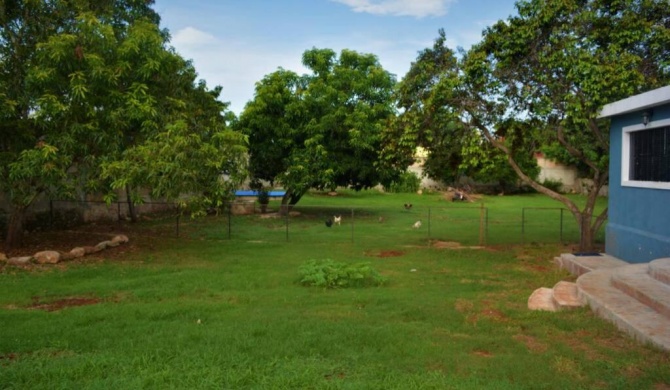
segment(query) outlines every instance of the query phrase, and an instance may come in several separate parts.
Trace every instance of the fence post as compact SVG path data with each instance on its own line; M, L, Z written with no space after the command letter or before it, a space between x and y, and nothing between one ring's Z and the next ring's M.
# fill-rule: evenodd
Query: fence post
M522 212L521 231L521 243L524 244L525 240L525 208L522 208Z
M53 230L53 200L50 199L49 204L50 211L49 212L50 219L49 220L50 226L50 230Z
M430 241L431 237L431 207L428 207L428 238Z
M482 246L484 245L484 208L483 203L480 203L479 234L479 245Z
M355 215L354 210L355 209L351 208L351 242L354 243L354 223Z
M563 243L563 213L564 209L562 207L560 210L560 242Z
M178 212L176 222L176 237L179 237L180 233L179 231L180 227L180 222L181 212L180 208L178 208Z
M488 241L488 237L489 229L488 230L489 224L489 217L488 208L485 208L485 245Z
M228 205L228 238L230 241L231 237L231 230L232 212L232 202L229 202Z

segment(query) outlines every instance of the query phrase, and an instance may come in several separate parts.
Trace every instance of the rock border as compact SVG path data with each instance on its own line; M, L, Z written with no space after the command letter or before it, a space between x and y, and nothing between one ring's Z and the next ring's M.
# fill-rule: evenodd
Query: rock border
M76 247L68 252L63 252L52 250L46 250L38 252L30 256L24 256L7 258L4 253L0 253L0 262L5 262L6 264L20 266L28 265L32 263L43 264L56 264L63 261L79 258L92 253L97 253L109 248L113 248L128 242L129 238L125 235L116 235L110 240L103 241L94 246Z

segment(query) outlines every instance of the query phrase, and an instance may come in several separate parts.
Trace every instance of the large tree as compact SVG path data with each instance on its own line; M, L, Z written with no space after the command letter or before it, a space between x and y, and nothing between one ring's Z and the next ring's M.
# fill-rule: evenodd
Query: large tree
M249 137L251 174L256 178L279 183L288 191L282 204L294 205L310 187L319 189L349 186L358 189L374 186L390 174L378 165L382 133L394 114L391 97L395 81L395 77L383 69L374 55L344 49L338 57L333 50L314 48L303 53L303 63L313 74L300 76L292 72L281 69L267 76L257 84L255 97L245 108L238 125Z
M439 105L453 110L461 123L484 137L493 146L505 154L507 161L521 179L538 191L563 203L576 219L581 231L580 249L585 250L592 248L595 234L607 218L607 209L594 216L596 199L600 190L608 181L609 123L596 119L603 105L668 83L670 79L670 21L666 0L630 0L613 2L605 0L582 0L552 1L531 0L517 2L518 15L497 23L485 31L483 40L460 58L456 70L443 74L445 88L441 92ZM539 145L557 146L586 167L587 175L594 184L582 208L571 199L540 184L528 173L509 143L510 136L535 139Z
M424 172L431 177L448 183L457 182L462 175L481 182L498 183L503 191L510 184L514 184L519 180L512 168L505 164L505 155L489 144L481 133L472 131L471 127L462 121L461 113L459 109L448 104L444 99L450 94L461 71L457 53L447 47L445 31L441 29L433 47L422 50L408 72L398 84L396 95L397 104L401 112L393 122L392 131L385 133L385 151L383 156L399 166L412 164L415 146L421 146L429 153L424 163ZM523 131L511 131L500 135L500 142L504 142L514 151L517 158L529 172L534 172L530 176L535 177L538 170L534 159L535 143L531 137L522 137Z
M4 15L1 68L2 127L8 130L2 145L1 187L9 196L12 206L6 241L8 248L19 243L26 210L38 195L45 193L69 195L97 192L106 193L115 188L134 190L140 187L150 188L154 194L175 198L174 192L154 189L165 183L153 179L179 177L189 188L177 187L190 193L207 192L220 203L221 191L211 183L224 184L220 178L227 170L236 181L244 166L239 157L244 143L243 137L229 133L223 112L227 106L217 100L221 88L209 91L203 83L195 84L196 73L192 66L167 46L168 33L157 26L158 17L150 8L152 1L69 2L69 1L5 3ZM137 150L158 152L151 162L180 161L171 165L169 173L164 166L144 164L141 181L127 164L139 161ZM197 179L186 180L197 169ZM16 63L14 57L21 57L22 64ZM178 147L184 141L188 150ZM188 159L183 153L194 153Z

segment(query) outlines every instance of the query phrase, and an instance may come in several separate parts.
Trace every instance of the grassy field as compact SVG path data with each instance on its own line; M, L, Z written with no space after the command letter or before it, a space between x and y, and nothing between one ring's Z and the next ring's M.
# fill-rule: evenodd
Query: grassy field
M585 309L554 313L528 311L525 304L534 289L574 278L552 265L550 258L573 248L559 244L494 245L479 249L434 245L447 237L428 238L425 230L406 226L416 215L406 215L440 203L439 196L348 194L335 198L316 195L305 198L301 215L288 222L296 229L285 241L285 228L276 220L252 216L235 219L247 232L232 239L221 238L226 226L219 218L183 224L180 239L157 235L159 220L121 229L130 235L131 243L79 261L25 269L7 266L0 268L0 389L167 389L458 389L469 388L522 389L605 388L666 389L670 384L670 358L668 354L636 343ZM300 286L298 268L309 259L328 259L346 262L368 262L389 280L382 287L329 290ZM344 210L355 205L369 213L369 225L356 223L351 241L351 220L329 229L318 222L336 208ZM528 196L518 202L550 207L537 196ZM496 200L506 213L505 196L488 202L490 216L494 214ZM413 202L413 210L387 214L405 202ZM384 210L387 219L380 225L375 210ZM405 215L407 220L391 223Z

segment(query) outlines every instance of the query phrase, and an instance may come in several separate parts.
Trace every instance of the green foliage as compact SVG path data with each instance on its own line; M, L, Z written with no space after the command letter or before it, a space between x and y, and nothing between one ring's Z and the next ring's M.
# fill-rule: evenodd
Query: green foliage
M106 200L113 200L117 189L126 190L135 201L140 201L138 187L150 188L153 195L176 199L183 190L196 199L186 201L195 213L222 202L230 195L226 192L245 176L245 164L240 156L244 153L244 137L229 130L230 113L225 113L228 104L218 101L221 87L209 90L204 82L196 82L197 74L191 63L180 57L168 44L169 34L158 26L159 17L151 8L154 0L92 1L55 1L0 1L0 134L0 189L7 193L14 207L7 241L20 239L20 226L24 217L21 213L38 195L45 193L86 196L91 193L106 194ZM221 180L224 173L229 180Z
M554 180L552 179L545 179L542 181L542 185L547 188L551 189L553 191L558 192L562 192L563 182L559 179Z
M399 89L401 106L405 109L396 139L409 141L401 148L390 139L390 153L411 149L411 143L431 142L430 138L422 139L421 135L431 136L450 128L471 134L457 141L459 146L442 156L443 172L453 173L455 165L491 177L493 172L508 180L509 176L500 163L505 160L520 179L538 191L564 203L578 222L583 234L582 251L593 245L593 235L606 219L606 210L594 220L592 212L600 188L608 182L609 122L597 119L602 106L629 96L666 85L670 82L670 28L667 23L667 0L628 0L616 2L571 0L556 2L529 0L517 2L518 14L485 29L483 40L457 59L445 45L446 38L441 30L433 48L421 53ZM532 152L543 151L560 161L579 161L578 168L595 183L583 211L568 198L535 181L536 166L532 162ZM464 157L462 143L469 138L484 153L469 150L469 156ZM489 153L483 145L495 147L503 154Z
M379 183L386 173L378 163L382 133L393 114L391 95L395 82L394 76L383 69L374 55L343 49L338 58L334 50L313 48L303 53L303 63L313 73L300 76L293 72L282 69L266 76L257 84L254 99L247 104L236 127L249 137L250 170L252 177L273 183L278 182L288 191L284 201L294 205L309 188L330 189L343 186L359 189L372 187Z
M414 172L408 171L402 174L401 174L397 181L393 181L388 188L387 191L393 193L416 193L420 188L421 182L421 178L417 176Z
M380 274L368 263L352 263L336 262L327 258L326 260L311 260L297 268L301 278L300 284L313 287L330 288L362 287L379 286L387 282L387 279Z

